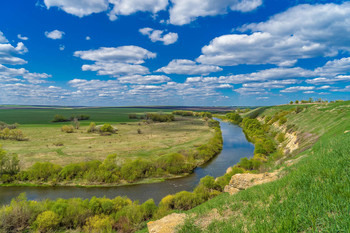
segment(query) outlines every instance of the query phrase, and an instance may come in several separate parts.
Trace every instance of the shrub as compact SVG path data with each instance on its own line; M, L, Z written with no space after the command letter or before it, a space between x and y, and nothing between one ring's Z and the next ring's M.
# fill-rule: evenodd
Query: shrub
M176 110L178 111L173 111L174 116L175 115L188 116L194 116L194 113L192 111L188 111Z
M128 181L135 181L139 179L148 177L150 174L152 163L148 161L140 159L135 160L130 162L126 162L122 167L121 170L121 174L124 179Z
M70 118L71 122L72 121L75 119L80 121L83 120L89 120L90 118L90 116L85 114L80 114L82 115L72 115Z
M147 113L146 116L146 120L151 120L155 122L168 122L175 121L175 118L173 114L163 114Z
M176 193L174 196L174 208L180 210L188 210L193 208L199 204L200 202L199 198L193 193L185 191L181 191L183 192Z
M61 127L61 131L67 133L73 133L74 131L74 127L71 125L65 125Z
M287 118L285 117L281 117L279 121L279 124L280 126L286 123L287 122Z
M89 126L87 131L88 133L92 133L97 131L96 126L97 125L93 122L91 122Z
M294 111L295 111L296 114L300 113L304 108L303 107L297 106Z
M129 114L128 118L129 116L129 119L138 119L138 118L136 114Z
M88 218L88 219L83 229L84 229L85 232L97 233L110 232L112 231L112 226L113 222L110 218L110 217L102 215L103 216L96 215L95 216Z
M277 136L277 140L280 144L281 143L285 140L285 134L283 133L279 133Z
M15 123L16 124L8 124L4 122L0 121L0 130L2 130L6 128L11 129L9 130L14 129L18 128L19 124Z
M58 227L59 223L59 216L55 213L51 211L46 211L42 213L38 215L38 216L33 224L33 228L40 232L48 232L53 231Z
M105 124L100 128L100 132L105 133L109 132L110 133L115 133L116 131L114 127L109 124L105 123L107 124Z
M47 181L57 176L62 169L59 165L56 165L49 162L41 162L43 163L37 162L32 167L28 169L27 174L28 172L28 179L38 181L38 180Z
M65 117L61 115L57 114L58 115L55 115L53 120L51 121L54 122L64 122L71 121Z
M235 124L240 124L242 121L242 117L237 113L233 112L231 113L227 113L226 116L229 120Z

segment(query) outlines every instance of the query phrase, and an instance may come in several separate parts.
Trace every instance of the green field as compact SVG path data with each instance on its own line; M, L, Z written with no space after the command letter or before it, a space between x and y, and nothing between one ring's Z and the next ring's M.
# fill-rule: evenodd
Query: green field
M9 123L20 123L20 128L29 140L27 141L0 140L0 143L6 151L13 153L17 153L21 162L21 168L25 169L37 162L51 162L59 165L96 160L102 161L110 154L117 154L122 158L126 159L147 158L155 159L159 156L169 153L174 153L191 150L200 145L207 143L209 139L213 136L213 130L208 127L205 121L198 118L186 118L178 116L176 121L171 122L147 124L139 120L129 119L128 115L132 113L140 116L146 112L165 112L155 109L123 108L91 108L89 109L0 109L0 120ZM50 122L53 118L55 114L60 114L66 117L69 117L74 114L86 114L90 116L90 119L86 121L81 121L81 127L73 133L68 134L61 131L61 126L69 124L71 122L55 123ZM91 122L98 124L110 123L118 129L117 133L110 136L102 136L97 133L87 133L87 125ZM137 133L139 128L142 134Z
M299 114L291 113L287 115L287 124L294 124L296 129L300 132L315 134L320 137L316 144L309 149L296 156L304 156L298 163L285 169L286 175L274 182L253 187L231 196L226 193L219 196L187 212L188 219L184 225L179 227L178 232L287 232L350 232L350 226L350 134L350 101L331 104L304 105L305 109ZM268 108L260 113L260 118L280 111L295 108L295 106L286 105Z
M90 120L82 122L83 125L87 125L89 121L92 121L98 123L107 123L105 122L114 123L135 121L137 120L130 120L128 117L129 114L142 114L148 112L161 112L166 113L172 112L172 110L163 109L125 108L52 108L38 109L28 108L24 109L15 108L11 109L0 109L0 120L9 124L18 123L23 125L34 124L38 124L45 125L49 124L50 126L59 125L63 125L59 123L51 124L53 119L56 114L59 114L69 118L69 117L73 115L86 114L90 116Z

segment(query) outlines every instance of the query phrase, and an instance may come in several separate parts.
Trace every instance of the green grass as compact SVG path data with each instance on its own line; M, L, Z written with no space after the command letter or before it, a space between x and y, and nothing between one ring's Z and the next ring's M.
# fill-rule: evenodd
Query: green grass
M225 193L187 212L189 218L184 226L180 227L179 232L293 232L350 232L350 132L345 133L350 127L350 102L344 102L326 105L310 105L301 113L288 115L288 122L297 125L298 130L319 135L319 139L313 147L297 156L305 156L296 164L285 169L286 175L274 182L253 187L232 196ZM267 115L288 108L281 106L277 106L268 109L262 113ZM215 208L222 216L216 219L211 217ZM207 220L208 224L201 225L202 220Z
M123 122L133 122L138 121L127 118L129 114L142 114L148 112L172 112L172 110L161 109L153 109L131 108L82 108L84 109L76 108L77 109L69 108L65 108L55 109L51 108L41 109L35 109L29 108L27 109L0 109L0 120L9 124L17 123L22 124L41 124L53 126L58 125L62 125L61 123L57 123L53 124L51 122L56 114L62 115L68 118L74 115L82 114L86 114L90 116L90 120L80 122L85 125L92 121L97 123L108 122L112 123Z

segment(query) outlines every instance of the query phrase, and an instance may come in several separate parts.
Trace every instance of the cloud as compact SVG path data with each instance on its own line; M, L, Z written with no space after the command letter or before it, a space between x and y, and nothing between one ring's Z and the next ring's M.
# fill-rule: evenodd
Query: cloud
M25 41L29 39L28 37L23 36L20 34L17 35L18 39L22 40L26 40ZM1 38L0 41L1 43Z
M118 47L102 47L98 49L94 50L80 51L76 51L73 55L82 59L86 60L102 62L115 63L113 62L140 64L144 63L145 59L155 58L156 54L149 51L143 48L136 46L122 46Z
M27 70L23 68L15 69L17 68L9 68L5 66L0 64L0 80L7 82L20 81L26 81L33 84L45 83L47 78L51 77L52 76L45 73L31 73Z
M322 77L315 78L313 79L309 79L305 80L306 83L318 85L319 84L331 84L337 82L350 82L350 75L339 75L337 76L328 78Z
M315 73L320 76L324 76L325 77L330 76L334 76L340 74L345 74L350 73L350 57L344 57L344 58L332 60L333 61L329 61L323 66L315 69Z
M107 0L77 0L79 1L73 0L43 0L48 10L52 7L57 7L68 13L76 16L81 17L89 15L93 13L97 13L105 11L108 9L109 4Z
M46 31L45 34L46 37L54 40L61 39L62 39L62 38L65 33L62 31L56 30L54 30L50 32Z
M196 60L204 64L232 66L243 64L275 64L281 66L293 66L298 59L310 58L319 56L330 57L337 55L341 51L350 51L350 39L348 35L350 34L350 3L346 2L340 5L333 4L299 5L291 8L284 12L271 17L268 21L259 23L249 24L237 29L237 33L222 36L215 38L206 46L202 47L202 55Z
M142 0L109 0L110 4L114 5L111 11L108 13L110 20L116 20L119 15L130 15L140 11L141 12L150 12L154 14L162 10L166 10L166 9L168 5L168 0L146 0L148 1Z
M278 89L283 88L287 85L295 84L298 83L298 80L292 79L288 79L286 80L276 80L264 82L254 83L246 83L242 85L242 87L251 88L261 88L274 89Z
M0 32L0 43L7 43L8 41L1 31Z
M329 46L335 52L340 49L349 51L350 47L349 48L350 18L350 2L346 2L342 4L317 4L313 5L305 4L293 7L284 12L271 17L268 21L256 24L255 23L247 25L241 28L241 30L261 31L280 36L281 38L292 35L303 41L311 41L316 44L324 45L328 48Z
M96 50L78 51L74 52L74 56L78 57L84 60L94 61L94 64L86 64L82 66L82 71L97 71L99 75L107 75L115 77L118 77L122 75L141 75L148 74L149 72L148 68L144 66L140 65L147 59L155 58L156 54L137 46L122 46L120 47L102 47Z
M255 99L260 100L267 100L271 98L269 97L258 97Z
M26 61L21 58L17 57L16 56L16 55L20 55L28 52L28 50L25 45L21 42L17 43L17 46L15 47L8 43L8 41L1 31L0 32L0 64L6 64L15 65L28 63Z
M59 45L59 50L62 51L65 49L65 45Z
M160 41L164 43L164 45L169 45L175 43L178 39L178 34L176 33L170 32L163 35L164 31L160 30L155 30L151 28L143 28L138 31L142 34L145 35L146 35L150 38L152 42L155 42Z
M126 76L118 78L118 79L120 82L121 83L140 84L158 84L168 82L172 80L168 77L164 75L148 75L144 76L138 75L134 75L132 76Z
M112 63L96 62L95 64L89 65L83 65L82 68L83 71L97 71L98 75L108 75L114 77L118 77L122 75L132 75L141 74L141 75L149 73L149 69L146 67L141 65L124 63Z
M221 1L213 0L171 0L172 6L169 11L170 16L169 23L176 25L182 25L187 24L193 21L198 17L213 16L223 14L227 14L228 10L246 12L254 10L262 4L262 0L219 0Z
M288 68L278 67L280 68L274 68L263 70L256 72L246 74L242 74L225 76L220 76L219 79L220 82L238 84L250 82L254 82L272 80L281 80L286 79L297 78L314 77L314 72L309 70L306 70L300 67Z
M86 36L85 40L86 39L87 40L91 40L91 37L90 36Z
M190 60L182 59L176 59L171 61L168 65L157 70L156 72L163 72L167 74L177 74L198 75L206 75L213 72L217 72L222 71L222 68L215 66L208 65L196 64L196 62Z
M81 1L74 0L44 0L46 8L57 7L65 12L79 17L83 17L95 13L106 12L110 20L114 21L120 16L124 16L133 14L137 12L149 12L153 14L167 10L170 1L171 3L171 7L169 11L169 18L168 22L175 25L182 25L190 23L199 17L212 16L224 14L230 11L248 12L256 9L262 4L262 0L221 0L219 1L213 0L152 0L79 0Z
M280 91L281 92L285 93L289 93L301 91L310 91L315 89L315 87L313 86L292 86L294 87L290 87Z
M264 95L269 93L263 88L254 88L246 87L242 87L235 90L235 91L240 94L243 95Z
M209 45L202 47L202 54L197 59L198 62L205 64L228 66L233 66L241 64L276 64L280 66L291 66L300 58L308 58L320 55L326 55L323 50L327 49L323 45L301 40L297 37L291 36L285 38L281 38L273 35L267 32L256 32L250 35L244 34L234 34L221 36L212 40Z

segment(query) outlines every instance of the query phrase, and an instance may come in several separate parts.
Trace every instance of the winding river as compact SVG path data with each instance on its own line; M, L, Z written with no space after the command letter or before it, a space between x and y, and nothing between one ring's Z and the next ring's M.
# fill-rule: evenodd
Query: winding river
M94 196L99 197L115 198L117 196L126 196L133 200L140 200L141 203L148 199L153 198L157 204L164 196L182 191L193 191L194 187L198 184L201 178L207 175L218 177L224 175L228 167L232 166L238 162L242 157L250 157L253 155L254 145L247 141L245 136L241 128L230 123L219 120L223 137L223 149L220 154L205 164L195 169L193 173L186 177L169 180L159 183L130 185L117 187L96 187L92 188L76 187L65 187L61 186L55 187L0 187L0 205L6 204L10 203L11 199L19 195L20 193L25 192L29 200L35 200L63 198L65 199L77 197L84 198L90 198Z

